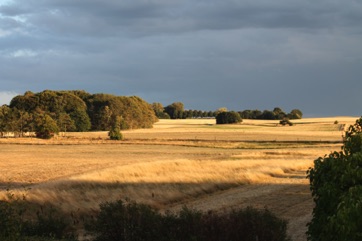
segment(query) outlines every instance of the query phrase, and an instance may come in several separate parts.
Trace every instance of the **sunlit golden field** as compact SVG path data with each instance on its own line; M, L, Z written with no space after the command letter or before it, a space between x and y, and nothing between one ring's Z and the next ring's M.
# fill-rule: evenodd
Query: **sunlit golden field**
M20 195L25 194L27 200L37 203L52 202L66 212L88 213L97 210L99 203L125 198L148 204L161 210L175 210L184 205L203 210L214 210L219 211L251 205L262 208L266 207L280 216L289 220L289 231L294 240L305 240L304 234L313 206L305 173L316 158L340 149L344 129L355 122L358 117L335 117L331 118L312 118L293 121L293 126L279 126L277 121L266 121L246 120L240 125L215 125L214 119L171 120L161 120L151 129L123 131L125 141L108 141L107 132L63 133L53 140L41 140L33 138L11 139L0 139L1 148L0 165L0 198L5 199L8 192Z

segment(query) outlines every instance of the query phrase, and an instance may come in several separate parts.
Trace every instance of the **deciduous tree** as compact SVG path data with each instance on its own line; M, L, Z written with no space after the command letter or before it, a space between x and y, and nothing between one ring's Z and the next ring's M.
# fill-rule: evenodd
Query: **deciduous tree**
M351 125L345 135L345 139L342 151L333 153L319 158L314 161L314 167L309 169L307 173L310 181L310 186L315 204L312 221L308 225L308 240L315 241L328 241L332 240L339 241L357 241L362 240L362 117L352 127Z

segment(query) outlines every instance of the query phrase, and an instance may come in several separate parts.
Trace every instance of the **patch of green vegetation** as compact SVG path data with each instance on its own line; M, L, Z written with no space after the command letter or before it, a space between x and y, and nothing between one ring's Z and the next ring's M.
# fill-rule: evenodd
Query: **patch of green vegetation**
M145 205L132 202L124 202L120 200L115 202L108 202L100 205L100 211L96 218L86 226L87 230L95 237L95 241L129 240L130 241L142 240L155 241L215 241L229 240L240 241L252 241L256 240L263 241L285 241L290 240L287 236L286 232L287 228L287 222L277 217L268 210L257 210L250 207L239 210L234 210L228 213L218 214L212 212L204 213L195 210L191 210L185 207L180 212L176 214L168 212L161 214Z

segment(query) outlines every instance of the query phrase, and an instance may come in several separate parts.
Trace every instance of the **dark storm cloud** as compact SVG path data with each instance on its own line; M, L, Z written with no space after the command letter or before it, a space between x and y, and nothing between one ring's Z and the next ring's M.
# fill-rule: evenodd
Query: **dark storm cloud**
M88 1L78 0L49 1L30 0L26 1L16 1L11 5L0 7L2 15L11 17L18 16L25 18L33 28L38 28L43 30L61 34L90 35L100 36L100 34L113 36L115 35L132 34L147 35L213 29L268 28L319 28L356 25L361 26L361 4L354 0L340 1L289 1L234 1L230 0L222 1L184 1L164 1L160 0L148 1L136 1L132 0L120 1L113 0L109 1L92 0Z
M7 4L0 4L0 81L4 91L24 92L28 90L39 91L46 89L85 89L92 92L106 92L125 95L139 95L150 102L157 101L169 104L175 101L183 101L187 108L214 109L223 106L233 109L285 107L286 111L297 107L308 113L324 115L343 114L356 115L362 113L362 109L355 103L356 89L362 89L362 67L362 3L356 0L318 1L276 0L249 1L227 0L223 1L209 0L174 0L106 0L30 0L24 1L14 0Z

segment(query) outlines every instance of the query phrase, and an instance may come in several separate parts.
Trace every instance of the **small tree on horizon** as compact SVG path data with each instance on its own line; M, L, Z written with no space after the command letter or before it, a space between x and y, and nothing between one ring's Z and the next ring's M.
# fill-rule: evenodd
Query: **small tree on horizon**
M122 120L122 117L118 116L114 116L112 122L113 122L110 130L108 134L111 140L123 140L123 136L121 132L120 132Z

